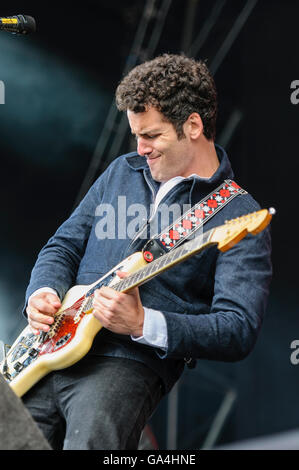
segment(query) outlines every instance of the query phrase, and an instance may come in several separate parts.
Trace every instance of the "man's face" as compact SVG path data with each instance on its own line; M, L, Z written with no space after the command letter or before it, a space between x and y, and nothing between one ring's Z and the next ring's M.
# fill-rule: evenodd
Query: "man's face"
M146 157L153 179L160 182L166 181L176 176L189 176L192 171L193 158L191 150L190 142L187 136L179 140L172 124L164 119L163 115L151 106L149 109L141 113L127 112L129 122L132 134L136 136L137 142L137 151L139 155Z

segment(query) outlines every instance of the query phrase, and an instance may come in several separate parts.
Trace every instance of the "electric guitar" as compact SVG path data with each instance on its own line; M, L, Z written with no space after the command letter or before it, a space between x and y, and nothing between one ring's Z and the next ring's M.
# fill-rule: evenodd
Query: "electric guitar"
M93 307L93 292L105 284L120 292L125 292L146 282L157 275L195 254L212 245L216 245L220 251L225 252L237 243L249 233L255 235L264 229L270 222L275 209L264 209L229 221L224 224L206 232L170 251L149 263L145 260L142 252L137 252L131 255L94 283L89 285L78 285L71 288L67 293L60 308L54 318L54 322L47 333L43 332L38 335L33 334L29 325L23 330L11 347L7 355L0 365L0 372L19 398L44 376L51 371L65 368L71 366L85 356L91 347L95 336L102 327L99 321L92 315ZM120 279L115 273L120 270L129 273L127 277Z

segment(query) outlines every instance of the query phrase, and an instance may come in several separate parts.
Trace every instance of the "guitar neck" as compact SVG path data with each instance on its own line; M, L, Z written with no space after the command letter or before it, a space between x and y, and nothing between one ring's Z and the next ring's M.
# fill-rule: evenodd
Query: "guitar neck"
M199 236L192 240L185 243L181 246L172 251L169 252L153 261L144 267L129 275L112 286L114 289L120 292L125 292L144 283L175 265L185 260L195 254L201 251L208 246L216 244L218 243L211 240L214 230L212 229Z

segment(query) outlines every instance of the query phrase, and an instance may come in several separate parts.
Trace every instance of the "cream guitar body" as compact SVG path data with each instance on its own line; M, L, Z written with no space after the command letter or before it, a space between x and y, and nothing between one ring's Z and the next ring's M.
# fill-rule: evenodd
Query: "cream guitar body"
M101 328L101 324L92 314L92 308L86 294L103 285L112 286L120 280L115 273L119 270L130 273L134 272L143 266L147 264L140 251L130 256L115 267L103 277L91 285L78 285L71 288L66 295L59 310L56 314L54 323L48 334L34 335L28 325L21 333L11 347L6 359L6 363L2 365L2 373L4 368L4 375L17 395L21 396L44 376L53 370L63 369L72 365L85 356L91 347L95 336Z

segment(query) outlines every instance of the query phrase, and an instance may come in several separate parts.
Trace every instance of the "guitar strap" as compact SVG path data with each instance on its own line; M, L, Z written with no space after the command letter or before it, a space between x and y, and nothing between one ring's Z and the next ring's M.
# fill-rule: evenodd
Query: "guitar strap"
M172 224L165 229L160 234L153 237L146 243L143 249L143 254L144 258L147 262L151 262L158 257L175 248L201 227L234 198L239 195L248 193L244 190L234 181L226 178L223 183L199 202L193 206L190 210L185 212L182 217L178 219Z

